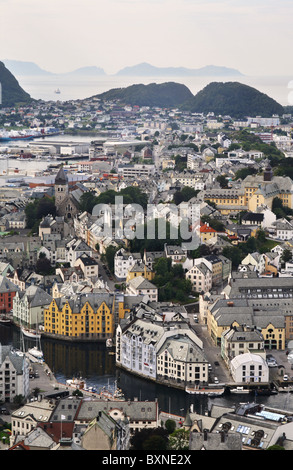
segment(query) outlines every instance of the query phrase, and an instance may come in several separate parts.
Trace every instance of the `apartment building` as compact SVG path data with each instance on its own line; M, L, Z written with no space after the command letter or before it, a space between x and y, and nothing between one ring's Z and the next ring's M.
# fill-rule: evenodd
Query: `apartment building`
M158 316L154 315L143 318L136 318L123 329L120 324L117 328L116 337L116 364L132 373L157 381L164 380L168 380L175 384L180 383L182 387L190 383L201 382L206 382L208 379L208 362L204 355L202 342L190 328L187 323L173 319L173 321L164 321Z
M129 270L135 265L137 261L141 261L141 254L139 253L127 253L125 249L122 248L115 253L114 262L114 273L118 280L126 280L128 273Z
M0 402L12 402L18 394L27 397L29 394L29 363L26 357L21 353L17 351L9 345L5 346L0 344Z
M113 294L101 293L88 293L84 294L78 294L68 297L64 296L53 299L49 307L44 310L44 330L45 334L63 339L90 340L97 340L106 341L107 338L112 338L114 333L115 323L115 298Z

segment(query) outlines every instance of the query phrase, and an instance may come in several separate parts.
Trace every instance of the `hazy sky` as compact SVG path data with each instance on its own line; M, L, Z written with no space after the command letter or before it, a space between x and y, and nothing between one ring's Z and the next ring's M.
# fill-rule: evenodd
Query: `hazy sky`
M101 67L109 74L114 73L126 66L146 62L156 66L180 66L196 68L211 64L233 67L248 75L287 75L293 78L292 59L293 30L292 26L293 12L293 0L107 0L0 0L0 29L1 49L0 60L11 59L35 62L41 67L52 72L67 72L80 67L95 65Z

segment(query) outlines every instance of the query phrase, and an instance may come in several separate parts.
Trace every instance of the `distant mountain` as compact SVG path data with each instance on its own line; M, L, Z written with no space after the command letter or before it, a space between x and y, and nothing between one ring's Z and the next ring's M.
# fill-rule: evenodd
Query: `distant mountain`
M184 85L172 82L166 82L168 83L158 84L153 83L148 85L138 84L132 85L125 88L121 88L113 89L98 95L97 98L107 100L118 100L124 104L143 106L150 106L167 107L180 106L184 102L192 100L194 96L188 88Z
M18 82L14 76L5 66L3 62L0 62L0 81L2 88L2 99L0 102L0 107L9 107L17 105L29 104L32 100L29 94L24 91L20 86Z
M16 76L22 77L23 76L62 76L66 75L75 76L97 76L106 75L103 69L95 66L84 67L65 73L53 73L42 69L36 64L32 62L19 61L15 60L3 60L6 67Z
M66 73L66 75L77 76L97 76L106 75L105 71L102 68L94 66L87 66L89 67L84 67L80 68L68 73Z
M5 65L14 75L19 76L40 76L53 75L52 73L44 70L39 67L39 66L32 62L19 61L15 60L10 60L6 59L2 61Z
M228 82L224 83L216 82L212 82L199 92L192 99L185 103L182 107L185 111L204 113L213 112L217 115L229 115L233 117L243 117L248 116L253 117L260 116L267 117L276 114L280 115L284 113L284 108L272 98L252 87L236 82Z
M156 67L151 65L147 63L142 63L137 65L124 68L118 71L116 75L121 76L163 76L161 77L168 76L178 77L187 76L241 76L242 74L236 69L219 66L215 66L211 65L201 68L197 69L192 69L181 67Z

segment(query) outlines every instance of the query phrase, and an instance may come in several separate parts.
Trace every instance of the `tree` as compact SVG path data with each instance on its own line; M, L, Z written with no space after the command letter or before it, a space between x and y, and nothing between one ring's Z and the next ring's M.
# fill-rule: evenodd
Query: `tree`
M228 187L228 183L227 179L225 175L219 175L218 177L217 175L216 181L219 182L221 188L226 188Z
M170 449L177 450L188 450L189 448L189 431L188 431L183 428L181 428L176 430L170 435L169 440L169 444L168 448Z
M170 419L166 420L165 424L165 428L166 428L169 434L171 434L175 431L176 427L176 422L174 420Z
M188 202L191 198L196 197L199 191L187 186L187 187L182 188L182 190L178 191L174 194L174 203L177 205L181 203L182 202Z
M52 271L52 266L50 261L46 256L44 253L40 253L39 259L37 260L36 267L36 271L38 274L45 275L49 275Z
M281 257L281 261L285 264L287 262L291 261L292 257L292 253L291 250L287 249L284 249L283 253Z
M131 450L166 450L168 442L168 431L161 427L157 428L148 429L150 428L144 428L135 432L132 436L130 440ZM150 440L150 438L156 436L161 439Z

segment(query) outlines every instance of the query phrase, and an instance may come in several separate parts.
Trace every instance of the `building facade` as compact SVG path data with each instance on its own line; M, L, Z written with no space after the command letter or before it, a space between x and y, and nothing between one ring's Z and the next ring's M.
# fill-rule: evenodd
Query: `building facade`
M106 341L106 339L113 337L115 325L115 297L111 294L89 294L76 295L71 297L61 297L53 299L49 307L44 310L44 332L49 335L53 335L62 339L85 340L95 340Z

